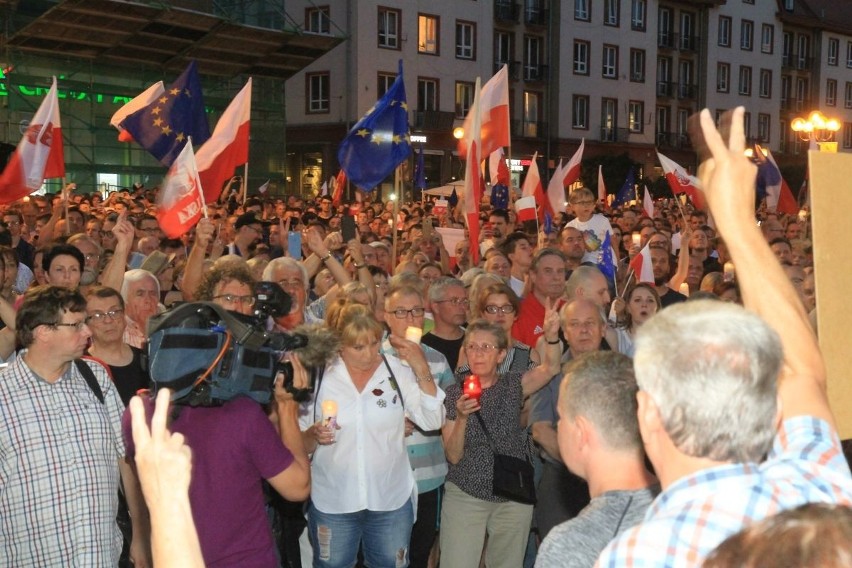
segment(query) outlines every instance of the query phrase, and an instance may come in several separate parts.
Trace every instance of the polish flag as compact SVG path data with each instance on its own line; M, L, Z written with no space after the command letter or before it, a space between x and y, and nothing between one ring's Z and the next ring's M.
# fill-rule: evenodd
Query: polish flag
M0 177L0 204L7 204L24 197L39 189L47 178L65 177L64 152L57 93L57 84L55 76L51 87L29 124L26 131Z
M767 159L778 172L778 177L781 183L776 186L767 187L767 205L771 211L774 210L780 213L785 213L791 215L797 215L799 211L798 203L793 195L789 186L783 178L771 152L767 150Z
M598 178L598 200L601 202L606 202L607 198L607 191L605 185L604 179L602 173L602 165L599 165Z
M190 138L170 168L159 193L157 202L158 208L157 219L161 228L166 236L170 238L176 238L188 232L206 212L201 182Z
M522 196L533 196L536 202L541 204L542 208L539 211L539 221L543 220L544 213L548 212L552 217L554 213L551 209L550 202L545 198L544 191L537 164L537 152L535 152L522 188Z
M563 169L563 186L567 187L575 183L579 179L581 171L581 164L584 151L584 146L585 140L583 138L578 149Z
M508 78L508 68L505 64L481 89L479 105L479 124L477 136L480 140L480 156L490 155L499 148L510 145ZM459 141L458 151L461 158L466 159L470 130L475 127L472 116L472 112L469 111L463 125L465 137Z
M696 208L701 209L705 209L705 204L702 192L702 185L699 179L691 175L681 166L661 153L657 152L660 162L665 173L665 176L672 190L675 195L685 193L689 196Z
M481 184L480 163L484 154L481 151L481 123L480 119L481 91L480 79L477 77L475 85L475 94L473 103L467 116L471 121L470 128L466 128L464 141L467 148L466 174L464 180L463 193L464 199L463 210L467 224L472 261L473 265L478 264L480 252L477 243L479 243L479 192Z
M346 182L346 176L345 171L341 168L334 181L333 187L334 187L332 198L332 205L337 206L341 204L344 190Z
M631 260L629 264L634 273L637 282L645 282L653 284L655 280L654 279L651 254L650 249L647 243L636 256Z
M518 221L532 221L536 219L536 202L535 197L530 195L522 197L516 200L515 205Z
M250 77L246 84L231 102L219 120L210 138L200 147L196 158L202 186L205 190L204 195L205 202L213 202L218 199L225 182L233 176L235 168L248 162L252 80Z
M646 216L653 219L655 210L652 197L651 196L650 191L646 186L643 201L643 208Z
M565 188L562 182L564 178L564 168L560 159L559 164L555 170L549 182L547 190L547 197L550 207L554 214L566 211L565 202Z
M118 140L122 142L129 142L133 141L133 136L120 125L123 120L131 114L151 104L156 99L160 97L165 91L163 82L159 81L135 97L129 102L122 106L110 119L110 124L119 131Z
M489 155L489 168L490 178L492 185L501 184L508 187L510 182L510 173L506 161L502 147L496 150Z

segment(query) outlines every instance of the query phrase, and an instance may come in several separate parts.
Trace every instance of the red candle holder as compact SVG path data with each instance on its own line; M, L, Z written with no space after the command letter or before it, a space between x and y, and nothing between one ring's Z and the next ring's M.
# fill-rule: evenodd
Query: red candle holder
M470 375L465 381L464 386L464 393L470 397L468 398L474 399L479 402L482 392L481 384L478 376L474 375Z

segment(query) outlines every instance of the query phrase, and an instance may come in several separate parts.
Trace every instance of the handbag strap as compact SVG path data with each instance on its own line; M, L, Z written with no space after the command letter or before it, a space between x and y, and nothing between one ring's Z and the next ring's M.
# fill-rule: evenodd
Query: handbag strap
M405 410L405 406L404 399L394 373L392 370L384 353L382 353L381 356L386 367L390 374L390 381L391 387L395 390L399 397L403 410Z
M479 422L485 434L490 448L492 452L497 456L498 452L494 444L493 440L487 427L482 417L481 416L478 410L475 415Z

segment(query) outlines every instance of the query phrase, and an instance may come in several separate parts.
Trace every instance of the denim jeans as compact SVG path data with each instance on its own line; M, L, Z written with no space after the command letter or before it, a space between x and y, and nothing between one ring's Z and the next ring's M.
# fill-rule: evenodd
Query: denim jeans
M377 511L363 510L355 513L331 514L321 512L311 504L308 514L310 536L314 552L314 568L351 568L355 564L359 546L362 546L365 564L370 568L405 568L409 565L408 550L411 531L414 520L413 506L410 500L398 509L393 511Z

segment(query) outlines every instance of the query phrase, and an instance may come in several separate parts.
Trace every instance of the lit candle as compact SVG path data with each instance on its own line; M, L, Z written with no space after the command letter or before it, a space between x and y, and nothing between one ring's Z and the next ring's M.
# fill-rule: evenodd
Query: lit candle
M338 406L335 400L326 400L322 402L322 425L334 431L337 425L336 418L338 411Z
M481 395L481 384L478 376L474 375L470 375L465 381L464 386L464 393L468 395L470 398L475 400L479 402Z
M682 282L679 288L680 293L684 295L685 296L689 297L690 293L689 286L685 281L683 284Z
M725 262L723 270L724 270L724 281L734 281L735 271L734 266L732 262Z
M641 243L641 234L638 232L633 232L632 235L632 242L634 246L639 246Z
M421 340L422 334L422 329L418 327L414 326L407 326L405 333L405 339L412 342L419 344Z

